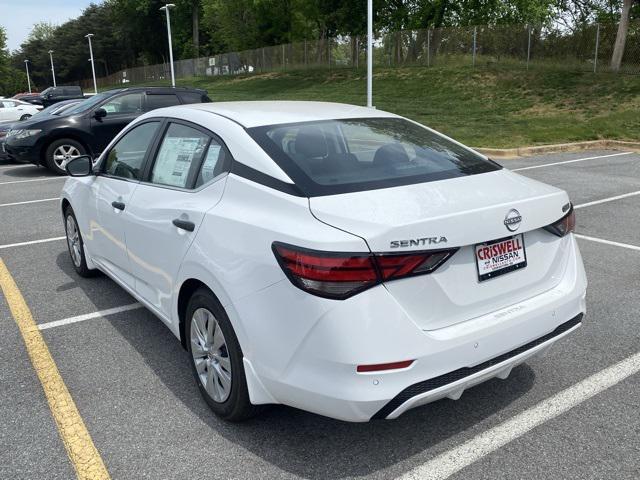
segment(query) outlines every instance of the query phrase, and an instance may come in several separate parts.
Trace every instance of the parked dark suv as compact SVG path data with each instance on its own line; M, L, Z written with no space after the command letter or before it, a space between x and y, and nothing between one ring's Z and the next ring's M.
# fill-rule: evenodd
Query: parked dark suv
M47 107L55 103L66 100L75 99L80 99L84 98L82 90L80 86L62 86L58 87L50 87L44 90L40 95L43 106Z
M206 91L192 88L144 87L132 87L100 93L82 102L58 116L21 122L6 135L5 150L14 160L28 162L38 165L44 165L59 174L66 174L65 166L69 159L79 155L88 154L96 158L116 135L130 122L143 113L158 108L182 104L211 102Z

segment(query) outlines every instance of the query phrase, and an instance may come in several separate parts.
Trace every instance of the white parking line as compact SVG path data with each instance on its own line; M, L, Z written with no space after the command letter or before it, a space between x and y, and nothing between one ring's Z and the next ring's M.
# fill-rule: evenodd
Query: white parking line
M62 176L56 176L54 177L45 177L33 179L21 180L4 182L0 182L0 185L9 184L15 184L33 182L43 181L54 180L66 179L68 177Z
M587 236L579 234L575 234L576 238L582 239L598 243L634 250L640 251L640 246L637 246L629 244L621 243L599 238Z
M54 197L56 198L51 198L36 200L25 201L19 202L8 203L4 204L0 204L0 207L5 207L12 206L29 204L60 200L59 199L59 197Z
M0 245L0 250L14 247L18 247L28 245L43 243L61 240L63 240L67 238L63 236L61 237L54 237L38 240L22 242L10 244Z
M503 423L480 434L468 441L440 455L400 477L403 480L441 480L447 478L525 434L544 423L555 418L640 371L640 353L636 353L622 361L599 372L537 404L533 407L520 413Z
M578 205L574 205L575 209L596 205L613 201L626 198L635 196L640 195L640 190L616 196L606 198Z
M620 153L604 155L588 157L580 158L571 160L561 161L545 164L518 168L511 170L515 172L541 168L558 165L574 163L579 162L596 159L607 158L632 154L635 152L624 152Z
M124 306L116 307L87 314L71 317L64 319L45 323L37 325L39 330L44 330L60 326L81 322L87 320L93 319L141 308L143 306L139 303L135 303Z

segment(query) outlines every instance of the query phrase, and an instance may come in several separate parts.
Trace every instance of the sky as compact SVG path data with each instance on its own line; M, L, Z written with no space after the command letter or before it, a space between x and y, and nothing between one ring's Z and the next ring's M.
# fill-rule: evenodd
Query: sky
M6 29L7 35L7 45L10 51L17 49L30 33L33 24L44 21L56 24L60 24L72 18L78 17L84 9L92 3L101 3L102 0L0 0L0 25Z

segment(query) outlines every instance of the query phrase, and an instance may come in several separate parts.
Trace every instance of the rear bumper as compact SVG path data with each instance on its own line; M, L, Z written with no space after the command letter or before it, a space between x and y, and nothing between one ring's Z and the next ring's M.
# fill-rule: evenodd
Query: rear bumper
M256 341L242 346L246 357L251 364L261 387L277 402L341 420L361 422L376 418L395 418L411 408L443 398L458 399L465 389L494 377L506 378L514 366L543 351L578 328L586 307L586 278L577 244L573 238L565 238L571 244L564 273L554 288L526 300L479 317L434 330L421 330L382 285L343 301L319 299L299 291L285 280L235 303L232 315L251 332ZM415 360L408 368L378 372L358 373L356 366L402 361Z
M444 398L457 400L466 389L495 377L506 379L514 367L522 363L532 356L542 353L554 343L575 330L582 325L583 313L560 325L554 331L511 351L472 367L465 367L443 375L411 385L401 392L375 414L371 419L394 419L409 409Z

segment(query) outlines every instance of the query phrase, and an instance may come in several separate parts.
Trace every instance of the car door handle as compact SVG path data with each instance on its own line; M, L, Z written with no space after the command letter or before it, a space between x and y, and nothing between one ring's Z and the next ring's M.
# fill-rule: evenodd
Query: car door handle
M177 218L172 221L173 224L177 227L184 230L191 232L193 232L195 228L195 224L192 222L184 220Z
M123 210L125 209L125 205L123 202L113 201L111 204L114 208L119 210Z

